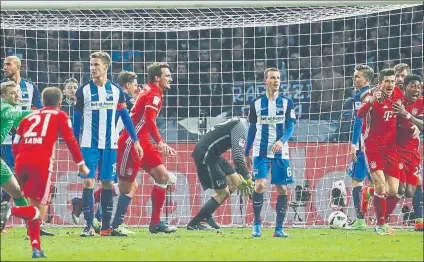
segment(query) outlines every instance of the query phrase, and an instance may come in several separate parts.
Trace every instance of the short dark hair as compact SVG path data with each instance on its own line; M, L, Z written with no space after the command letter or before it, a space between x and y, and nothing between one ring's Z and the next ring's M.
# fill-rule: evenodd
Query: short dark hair
M148 83L153 83L155 80L155 76L160 77L162 74L162 68L168 68L169 70L169 66L167 63L163 62L155 62L147 67L148 81Z
M62 92L59 88L55 87L45 87L42 93L42 98L43 104L44 106L48 106L57 107L62 99Z
M388 68L381 70L379 73L378 79L380 83L381 82L383 81L385 76L395 76L395 70L391 68Z
M264 80L266 80L268 76L268 72L279 72L281 71L277 68L267 68L264 72Z
M401 72L405 70L409 73L410 73L410 68L408 64L404 63L400 63L396 65L392 68L394 69L396 74Z
M422 79L419 75L415 74L407 74L409 75L405 76L404 81L404 87L406 87L409 83L413 81L417 81L421 84L422 83Z
M356 72L357 71L362 72L364 77L369 79L369 82L371 82L374 77L374 70L369 66L365 64L360 64L355 67Z
M12 81L9 81L1 83L0 94L1 95L3 95L7 93L7 91L10 87L14 87L18 85L14 82Z
M137 74L134 72L128 71L122 70L117 77L117 81L121 87L125 86L126 83L131 82L136 79L137 79Z
M63 90L65 89L66 85L70 83L74 83L78 85L79 83L77 79L73 78L69 78L65 80L61 88Z

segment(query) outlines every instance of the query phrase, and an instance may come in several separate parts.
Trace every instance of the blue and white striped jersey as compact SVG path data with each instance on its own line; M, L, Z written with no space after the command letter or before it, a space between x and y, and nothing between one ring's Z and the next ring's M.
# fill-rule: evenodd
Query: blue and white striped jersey
M18 90L20 90L21 97L20 104L20 105L16 107L19 110L29 110L32 108L40 109L42 106L41 97L40 92L37 86L32 82L23 78L20 79L20 83L18 86ZM12 136L8 135L3 143L4 144L12 144ZM10 81L9 79L5 78L1 80L1 82L5 82Z
M122 89L119 85L108 80L105 85L100 87L96 86L92 80L79 87L76 93L77 102L74 111L81 112L83 119L83 123L82 138L80 146L88 148L109 149L117 149L116 121L116 112L126 107L124 93Z
M283 135L289 122L295 123L296 119L293 100L283 95L278 96L275 100L269 100L265 94L256 98L250 103L249 120L250 124L256 124L256 132L253 144L253 157L262 156L260 157L276 158L289 159L288 144L289 143L285 142L282 152L274 153L271 150L274 143L280 139Z

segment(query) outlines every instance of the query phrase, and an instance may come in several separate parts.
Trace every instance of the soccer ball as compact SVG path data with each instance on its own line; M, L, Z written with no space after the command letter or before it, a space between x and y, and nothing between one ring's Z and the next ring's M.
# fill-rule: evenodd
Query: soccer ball
M167 185L170 185L171 186L176 184L177 179L176 175L172 172L169 172L168 170L168 175L169 177Z
M348 220L346 214L340 211L336 211L331 213L328 219L328 223L330 228L335 229L341 229L345 228L346 225Z

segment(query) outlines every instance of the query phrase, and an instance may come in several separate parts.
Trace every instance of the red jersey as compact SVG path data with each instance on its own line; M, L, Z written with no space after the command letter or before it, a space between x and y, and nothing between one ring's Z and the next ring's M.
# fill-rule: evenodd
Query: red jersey
M419 146L419 138L412 139L412 135L413 131L411 130L412 124L409 120L404 117L398 117L397 129L396 140L397 146L401 149L405 149L409 151L418 150ZM422 116L423 114L423 97L420 96L414 103L408 103L405 99L405 110L415 117Z
M54 145L60 134L66 143L72 155L75 162L79 164L82 163L83 159L78 143L73 134L71 121L69 117L65 112L52 107L45 107L25 117L21 122L17 130L12 149L15 156L21 153L29 153L34 155L34 159L42 161L45 158L51 158L53 155Z
M396 141L396 123L397 117L393 110L393 103L397 102L399 98L395 96L388 97L380 103L376 101L372 104L369 101L372 95L368 95L364 100L363 105L359 108L357 113L360 118L365 118L364 125L365 129L363 133L365 147L376 149L383 148L395 145Z
M141 92L136 101L130 113L131 119L135 128L135 131L140 142L142 144L149 141L150 136L158 143L163 140L156 125L156 119L161 109L162 105L162 101L163 93L160 88L153 84L149 83ZM125 139L126 142L130 137L128 132L125 128L120 139Z

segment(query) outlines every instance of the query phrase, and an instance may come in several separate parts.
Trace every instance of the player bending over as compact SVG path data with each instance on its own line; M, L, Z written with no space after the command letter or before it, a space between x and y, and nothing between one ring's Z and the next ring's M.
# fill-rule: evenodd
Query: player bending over
M352 194L356 215L356 220L348 229L361 230L366 230L366 225L364 215L361 210L361 194L364 180L369 174L367 168L363 151L363 147L361 139L361 134L363 121L364 120L357 115L357 111L361 105L360 95L362 94L370 89L370 84L374 76L374 71L369 65L356 65L353 78L353 82L356 89L356 93L354 96L354 123L351 148L351 155L352 159L350 171L348 173L352 178Z
M125 98L121 87L107 79L107 71L111 63L111 59L108 53L99 51L91 54L90 65L92 80L79 87L76 93L77 102L74 111L74 134L78 141L82 116L84 121L81 143L81 148L82 154L90 170L89 176L80 176L84 179L83 202L83 207L84 217L87 224L80 237L90 237L96 235L93 227L94 213L94 206L93 195L96 170L99 166L99 173L98 177L102 184L101 204L102 208L102 230L105 236L110 228L110 221L112 216L113 204L113 196L112 189L116 174L116 152L117 146L116 123L116 115L121 116L126 129L130 133L135 153L138 157L142 157L143 151L140 145L126 107Z
M19 110L15 107L20 104L20 95L16 83L10 81L1 83L1 96L0 119L0 144L4 142L10 131L13 127L17 127L23 118L32 112L31 110ZM0 159L0 186L13 198L15 206L26 206L29 204L24 197L20 187L10 168L3 159ZM1 229L5 226L6 221L10 212L10 207L7 200L1 203Z
M264 73L264 81L266 85L266 94L256 98L250 103L249 118L250 123L245 152L245 161L250 169L252 166L252 159L249 154L253 144L253 165L255 185L255 190L252 195L254 215L254 223L252 237L261 237L261 219L260 215L264 199L264 193L266 189L266 181L270 167L271 169L271 184L275 185L278 195L276 205L276 224L274 237L289 237L283 230L283 224L287 208L287 185L293 183L293 177L290 169L288 140L293 134L296 120L293 101L289 98L279 94L280 82L280 73L278 69L274 68L267 68Z
M162 161L161 152L166 156L175 156L175 150L166 144L162 138L156 125L156 119L162 105L162 98L163 94L166 90L171 88L172 79L168 64L164 63L154 63L147 68L148 83L140 94L131 112L131 119L136 129L137 135L144 150L144 157L141 159L137 158L132 146L133 142L129 139L129 133L127 129L124 130L118 141L118 155L117 168L119 181L118 181L121 194L118 200L118 204L121 208L117 209L115 215L110 232L122 223L129 204L131 200L129 193L133 190L135 179L141 167L152 176L155 181L151 195L152 201L152 211L149 229L150 233L160 233L158 232L171 233L176 232L177 228L169 225L160 219L161 210L164 204L169 177L168 172ZM153 145L150 141L151 136L158 146Z
M193 230L204 229L204 226L199 223L205 219L214 228L219 229L219 225L213 220L212 215L219 206L238 188L243 193L249 195L253 189L252 180L243 157L243 149L248 129L246 120L242 119L230 119L216 125L199 140L192 154L196 167L199 179L204 190L211 189L215 189L215 194L202 207L199 212L187 225L187 230ZM231 150L233 160L236 170L232 167L230 163L221 156L224 152Z
M83 160L81 152L79 148L78 143L73 135L71 121L68 115L63 111L59 110L61 105L62 97L62 93L60 89L55 87L44 88L42 95L43 108L34 112L23 119L18 128L13 143L13 152L16 157L16 176L20 186L23 188L24 195L28 200L30 207L13 207L11 211L12 215L28 220L29 235L33 253L33 258L46 257L41 248L40 235L40 217L43 217L46 213L51 193L51 175L53 163L52 156L54 152L54 145L58 138L59 134L63 137L78 167L81 174L87 175L89 171ZM40 212L34 212L34 207Z
M420 76L413 74L408 74L404 79L404 90L405 98L404 105L397 102L394 106L394 111L398 116L398 122L396 138L400 161L401 183L399 187L399 193L407 198L413 197L413 205L416 217L414 228L417 231L423 231L422 186L422 176L420 167L421 159L419 148L420 143L419 138L413 138L412 135L411 125L416 125L423 132L423 98L421 95L421 84L422 80Z

